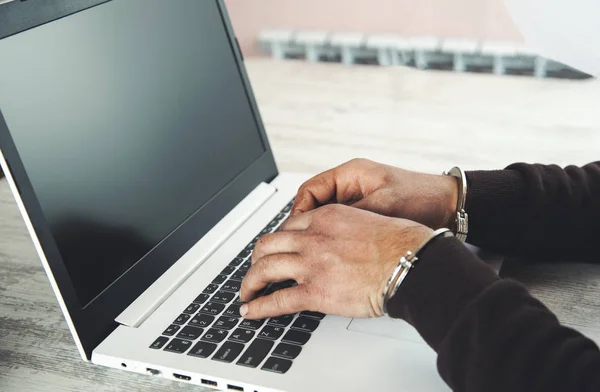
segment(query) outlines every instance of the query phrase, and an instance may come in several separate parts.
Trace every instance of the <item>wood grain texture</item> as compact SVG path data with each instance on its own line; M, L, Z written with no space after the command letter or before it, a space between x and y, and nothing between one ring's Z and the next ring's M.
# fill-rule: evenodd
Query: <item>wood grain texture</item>
M600 84L596 82L572 82L437 72L422 72L404 68L346 67L336 64L309 64L302 62L275 62L260 59L248 61L247 66L280 171L318 172L358 156L421 171L439 172L457 164L467 168L489 169L502 167L515 161L569 164L582 164L600 158L600 112L596 109L600 98ZM0 180L0 392L43 391L202 391L203 388L106 369L84 363L79 356L5 180ZM532 265L512 261L504 267L502 274L522 281L564 321L597 339L600 335L600 270L598 266L578 264L548 264Z

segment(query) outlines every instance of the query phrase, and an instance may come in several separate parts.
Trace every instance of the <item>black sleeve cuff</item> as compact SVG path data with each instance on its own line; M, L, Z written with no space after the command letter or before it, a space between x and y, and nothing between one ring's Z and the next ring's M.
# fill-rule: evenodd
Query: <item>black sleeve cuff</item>
M466 173L468 185L468 191L465 209L469 217L469 233L466 241L472 244L489 250L503 253L508 249L514 249L517 235L511 235L525 229L527 197L527 186L525 176L518 170L498 170L496 171L471 171Z
M485 289L499 279L493 270L479 259L460 242L454 238L437 238L419 256L419 260L405 278L395 296L390 299L387 305L390 317L404 319L414 326L427 343L436 351L453 325L464 309L471 302Z

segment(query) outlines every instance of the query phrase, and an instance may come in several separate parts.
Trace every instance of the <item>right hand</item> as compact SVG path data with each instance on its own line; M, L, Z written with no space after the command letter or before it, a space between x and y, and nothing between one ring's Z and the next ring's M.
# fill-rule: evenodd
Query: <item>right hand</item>
M449 176L424 174L405 170L364 159L354 159L335 168L318 175L309 180L299 188L291 214L293 216L313 210L325 204L341 203L387 216L412 220L435 229L452 226L457 205L458 187L456 178Z

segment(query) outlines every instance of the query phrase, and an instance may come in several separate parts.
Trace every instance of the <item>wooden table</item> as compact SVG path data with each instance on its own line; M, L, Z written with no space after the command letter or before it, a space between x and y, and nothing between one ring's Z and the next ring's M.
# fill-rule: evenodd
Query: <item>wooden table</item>
M581 164L600 159L600 82L577 82L428 71L423 72L410 69L314 64L253 59L247 65L267 130L281 171L318 172L355 157L364 157L407 168L430 172L440 172L454 165L460 165L467 169L486 169L499 168L516 161L568 164ZM0 180L0 392L41 391L199 391L203 388L92 366L81 361L9 190L5 180ZM508 262L501 274L521 280L564 321L600 342L600 267L581 264L524 265Z

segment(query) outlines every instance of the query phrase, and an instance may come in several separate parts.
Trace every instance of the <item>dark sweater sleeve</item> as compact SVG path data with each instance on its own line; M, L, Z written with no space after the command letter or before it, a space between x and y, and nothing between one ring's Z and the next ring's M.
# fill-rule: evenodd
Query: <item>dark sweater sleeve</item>
M580 392L600 391L600 351L595 343L576 331L560 324L555 316L540 302L531 296L523 286L515 282L498 278L494 272L457 240L440 238L435 240L420 254L420 258L388 304L388 310L391 317L404 319L413 325L423 338L438 354L438 370L445 382L456 392L487 392L576 391Z
M469 215L469 235L467 241L474 245L506 255L533 260L537 259L546 261L561 260L599 262L595 242L600 230L600 161L581 167L570 166L564 169L554 165L540 165L514 164L504 170L494 171L467 171L468 191L466 210Z

